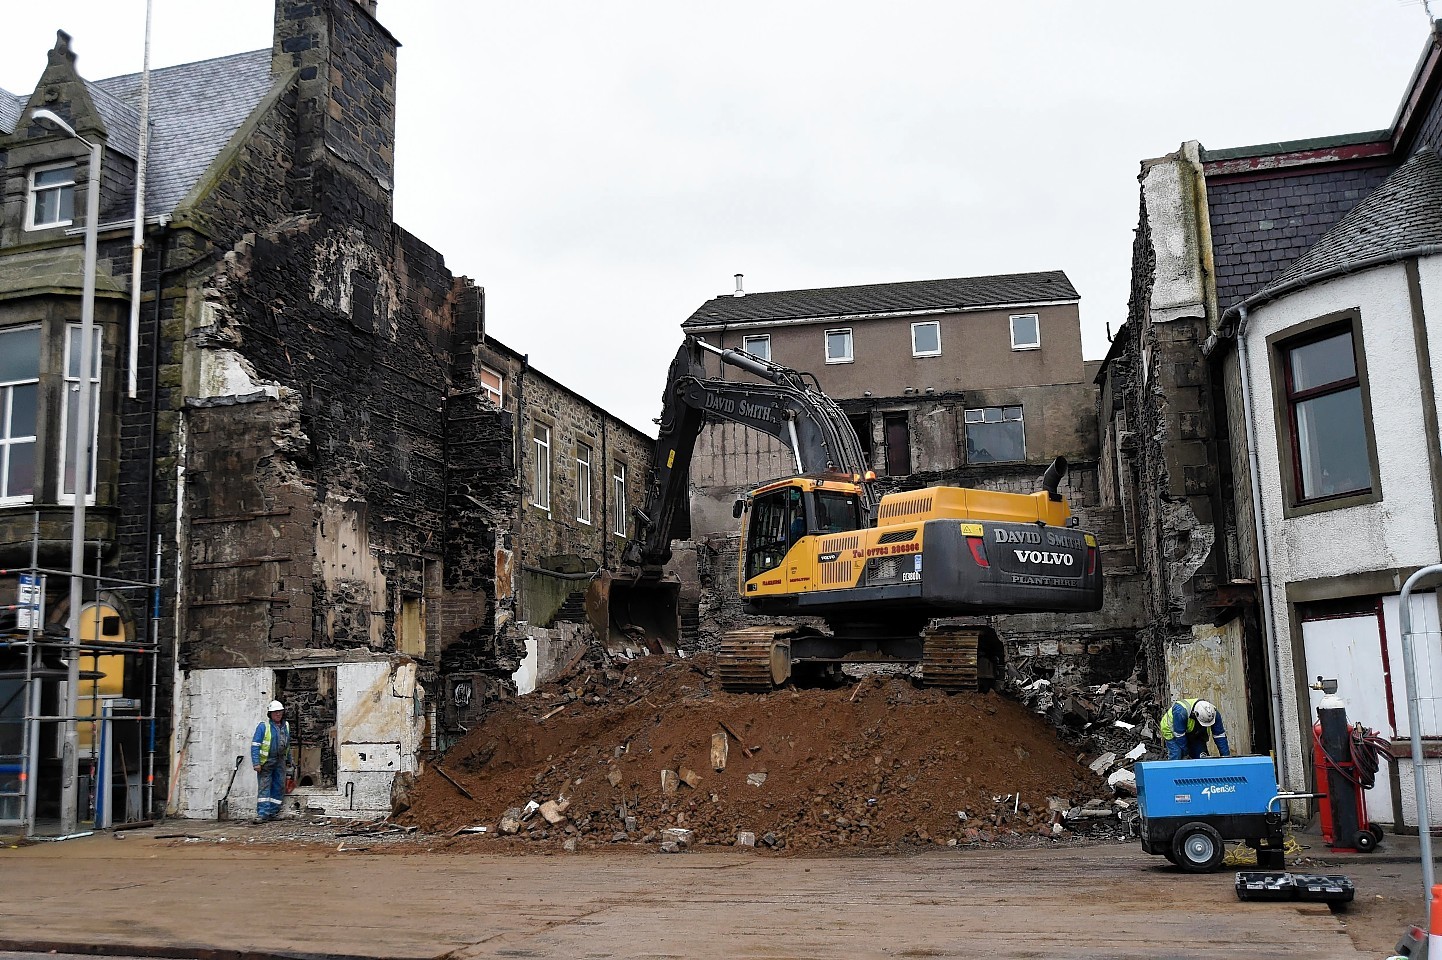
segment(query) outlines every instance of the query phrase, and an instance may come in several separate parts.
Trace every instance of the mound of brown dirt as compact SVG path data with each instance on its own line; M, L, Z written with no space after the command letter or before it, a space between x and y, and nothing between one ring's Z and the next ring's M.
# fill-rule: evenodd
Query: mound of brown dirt
M507 809L559 800L565 817L552 824L538 811L522 822L516 837L551 842L573 838L581 845L644 840L667 826L691 829L694 844L732 844L741 830L753 833L762 844L793 849L991 841L1022 833L1051 835L1050 797L1081 800L1105 790L1097 779L1076 761L1051 728L1019 704L996 694L944 694L896 677L872 677L839 689L786 689L762 695L720 691L711 656L688 658L652 657L588 669L526 697L501 703L415 782L410 808L395 819L436 834L482 824L495 834ZM727 734L725 769L713 769L714 734ZM437 765L472 797L438 774Z

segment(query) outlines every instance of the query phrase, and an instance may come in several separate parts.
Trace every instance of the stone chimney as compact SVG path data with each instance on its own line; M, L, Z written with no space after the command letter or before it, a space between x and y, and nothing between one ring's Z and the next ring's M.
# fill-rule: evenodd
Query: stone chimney
M327 171L341 174L389 209L393 180L397 40L376 20L376 0L276 0L271 70L277 77L297 72L296 142L296 176L311 187L297 192L296 206L313 210Z

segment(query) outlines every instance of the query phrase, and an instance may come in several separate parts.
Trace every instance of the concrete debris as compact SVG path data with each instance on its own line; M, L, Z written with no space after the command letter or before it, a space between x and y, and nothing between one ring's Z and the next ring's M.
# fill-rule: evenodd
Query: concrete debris
M694 771L683 766L678 772L679 779L689 787L695 789L701 781L702 778Z
M578 845L578 840L574 836L566 840L563 845L564 852L572 853L576 852Z
M1112 752L1108 751L1095 759L1089 766L1091 770L1099 775L1104 775L1116 762L1116 754Z
M738 846L752 848L756 845L756 837L754 833L747 831L742 831L737 834L735 845Z
M728 758L729 748L729 737L725 732L712 734L711 743L711 764L714 771L721 772L725 770Z
M1117 795L1136 796L1137 792L1136 776L1134 770L1124 768L1114 771L1107 779L1107 783Z
M565 811L570 804L563 802L547 801L538 807L542 816L550 825L556 825L566 819Z
M1113 726L1117 728L1129 731L1135 729L1136 725L1122 720L1113 720Z
M669 769L663 769L661 772L661 792L663 796L673 796L677 791L679 780L677 773Z
M1130 761L1136 761L1141 759L1146 756L1148 749L1147 744L1139 744L1126 754L1123 759Z
M540 808L540 803L534 800L527 802L521 812L521 821L528 821Z
M607 778L610 785L614 788L619 786L623 778L623 775L618 767L612 766L608 772Z
M662 854L674 854L682 852L683 848L678 844L672 841L665 841L660 844L659 850Z
M693 838L693 831L689 829L676 827L662 829L661 835L664 842L671 842L675 843L684 849L691 845Z
M748 774L746 779L750 785L759 787L765 783L768 775L764 772L754 772Z

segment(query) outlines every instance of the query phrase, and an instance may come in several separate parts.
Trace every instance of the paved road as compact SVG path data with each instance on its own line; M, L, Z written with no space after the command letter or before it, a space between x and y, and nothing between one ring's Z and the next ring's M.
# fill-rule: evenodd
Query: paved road
M988 958L1250 958L1282 954L1319 960L1383 956L1382 945L1359 952L1340 919L1320 905L1239 903L1231 889L1231 873L1187 876L1129 846L1001 851L938 851L912 855L803 858L700 851L673 856L636 852L543 856L438 853L384 854L171 841L133 835L123 843L101 836L0 852L0 949L90 952L97 946L136 955L326 954L370 957L757 958L983 957Z

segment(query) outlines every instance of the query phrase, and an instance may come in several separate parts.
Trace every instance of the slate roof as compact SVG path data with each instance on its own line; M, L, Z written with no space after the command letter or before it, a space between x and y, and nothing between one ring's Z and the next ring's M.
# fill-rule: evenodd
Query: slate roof
M1442 244L1442 159L1429 147L1411 158L1347 213L1283 274L1256 295L1257 300L1265 300L1305 277L1324 271L1344 269L1370 259L1401 253L1426 244Z
M184 198L235 132L242 125L272 86L270 49L264 49L154 70L150 74L150 119L152 132L147 182L147 214L169 213ZM106 114L108 106L128 107L132 132L137 129L141 74L135 73L89 83L93 97L97 88L104 96L96 98L96 106L109 128L112 118ZM117 123L123 125L129 118L116 112ZM112 129L112 144L118 134Z
M706 302L683 323L683 327L779 320L801 320L920 310L966 308L1074 300L1080 297L1062 270L1032 273L863 285L773 292L749 293L741 297L723 295Z
M0 87L0 134L8 134L13 132L23 109L25 100L10 93Z
M138 95L133 108L108 91L98 83L86 81L87 92L99 113L107 134L106 152L116 152L137 161L139 154L139 130Z

